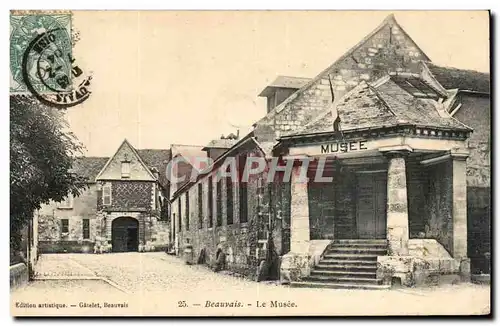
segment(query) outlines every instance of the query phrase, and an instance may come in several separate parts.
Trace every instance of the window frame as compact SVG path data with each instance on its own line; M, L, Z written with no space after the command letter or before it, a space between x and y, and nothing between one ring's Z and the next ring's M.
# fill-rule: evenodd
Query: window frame
M231 176L227 176L225 180L226 180L226 225L230 225L234 224L234 189Z
M82 235L84 240L89 240L90 238L90 219L86 218L84 219L82 219Z
M208 209L208 215L209 221L208 228L212 228L214 223L213 222L214 215L213 195L213 180L212 176L209 176L208 179L208 189L207 193Z
M179 195L178 202L178 231L181 232L182 232L182 199Z
M216 215L217 213L216 220L216 226L219 227L223 225L223 220L222 197L222 179L223 178L219 177L216 183Z
M186 228L185 226L186 231L189 231L190 227L190 213L189 196L189 191L186 191L185 196L185 222Z
M68 234L69 232L69 219L65 218L63 219L61 219L61 233L64 234ZM66 227L66 231L64 230Z
M112 196L111 185L109 184L105 185L103 185L102 190L102 202L103 206L111 206L112 204ZM108 197L109 197L109 203L106 203L105 198ZM106 195L106 189L109 189L109 195Z
M122 161L121 164L121 178L130 178L131 170L130 161ZM128 167L128 172L124 172L124 167Z
M198 215L199 225L199 229L202 229L203 227L203 184L200 182L198 185Z

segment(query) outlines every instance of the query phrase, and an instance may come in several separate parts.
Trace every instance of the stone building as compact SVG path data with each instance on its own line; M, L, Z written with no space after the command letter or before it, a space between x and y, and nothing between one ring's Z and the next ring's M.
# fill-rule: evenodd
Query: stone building
M199 263L224 263L223 267L252 276L258 275L270 257L280 256L281 279L296 285L384 288L396 280L407 286L446 281L469 280L471 270L479 272L489 272L490 164L490 121L489 74L437 66L390 15L373 31L313 79L279 78L260 94L268 98L268 113L254 124L254 129L216 159L213 165L201 172L198 178L179 187L171 197L172 219L177 221L172 236L180 247L190 243ZM227 157L235 158L239 177L250 157L262 157L268 162L265 170L246 182L227 178ZM293 167L290 183L281 171L265 182L273 166L288 166ZM303 168L310 178L308 183L301 183L298 177ZM313 181L320 163L324 169L323 179Z
M165 250L169 242L168 209L168 184L166 176L166 167L170 159L170 150L136 149L125 139L112 157L81 157L76 159L73 168L74 172L86 180L86 187L78 197L68 196L64 202L52 203L41 208L37 213L39 229L39 247L41 252L111 252Z

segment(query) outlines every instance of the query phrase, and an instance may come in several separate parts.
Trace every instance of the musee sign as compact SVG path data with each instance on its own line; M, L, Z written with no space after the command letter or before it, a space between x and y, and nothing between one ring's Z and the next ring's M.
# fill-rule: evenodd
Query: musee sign
M364 140L362 141L355 141L341 142L321 145L321 154L325 154L342 152L343 153L356 151L363 150L367 150L366 141Z

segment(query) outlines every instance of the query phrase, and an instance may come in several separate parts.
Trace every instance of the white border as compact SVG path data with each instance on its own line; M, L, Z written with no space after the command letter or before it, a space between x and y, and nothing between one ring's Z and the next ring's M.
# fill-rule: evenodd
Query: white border
M293 10L426 10L452 10L493 9L493 14L498 14L500 1L486 0L440 2L433 0L423 0L407 2L401 1L359 1L354 0L330 2L315 0L301 1L295 0L279 1L259 0L227 1L215 0L208 1L198 0L185 0L174 3L170 2L145 0L137 1L130 1L88 0L77 3L58 0L58 1L44 0L46 1L20 1L12 2L2 1L1 6L5 7L1 14L2 26L9 32L9 10L15 8L7 7L9 3L15 4L16 9L43 9L66 8L69 4L73 10L93 9L100 10L110 9L131 10L137 9L148 10L162 9L177 10L209 9L208 10L228 9ZM8 239L8 224L9 191L8 187L9 181L9 176L7 172L9 168L9 116L8 111L9 105L7 93L0 119L4 125L0 130L2 153L0 162L2 171L1 178L2 191L1 195L4 227L1 227L4 241ZM2 299L1 306L3 310L1 315L9 325L14 323L9 311L10 301L7 281L8 277L6 265L2 270ZM0 53L3 63L0 67L4 77L1 81L1 89L7 92L9 88L8 53L8 42L3 42L4 48ZM106 320L91 320L84 323L101 324ZM8 250L2 250L3 262L7 261ZM256 320L251 322L261 325L269 321ZM427 324L435 322L430 320L421 320ZM497 231L495 235L499 235L498 228L500 223L496 222ZM33 320L23 321L29 325L34 322ZM498 34L494 31L495 41L498 41ZM337 319L332 321L336 323L346 322ZM120 323L130 323L130 321L120 320ZM496 68L492 75L497 76ZM53 322L51 320L47 320L43 323ZM492 203L500 201L492 199ZM8 38L8 32L4 34ZM497 81L492 85L498 85ZM493 151L498 152L496 147ZM166 319L167 323L172 322Z

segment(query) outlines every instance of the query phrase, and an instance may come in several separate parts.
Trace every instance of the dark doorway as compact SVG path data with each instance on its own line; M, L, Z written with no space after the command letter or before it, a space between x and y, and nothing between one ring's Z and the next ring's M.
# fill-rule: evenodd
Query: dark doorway
M387 173L383 171L379 173L363 173L358 174L357 183L357 225L358 237L362 239L382 239L386 237L386 205L387 183Z
M112 252L123 252L138 251L138 222L136 219L129 217L119 217L121 218L114 219L112 223Z

